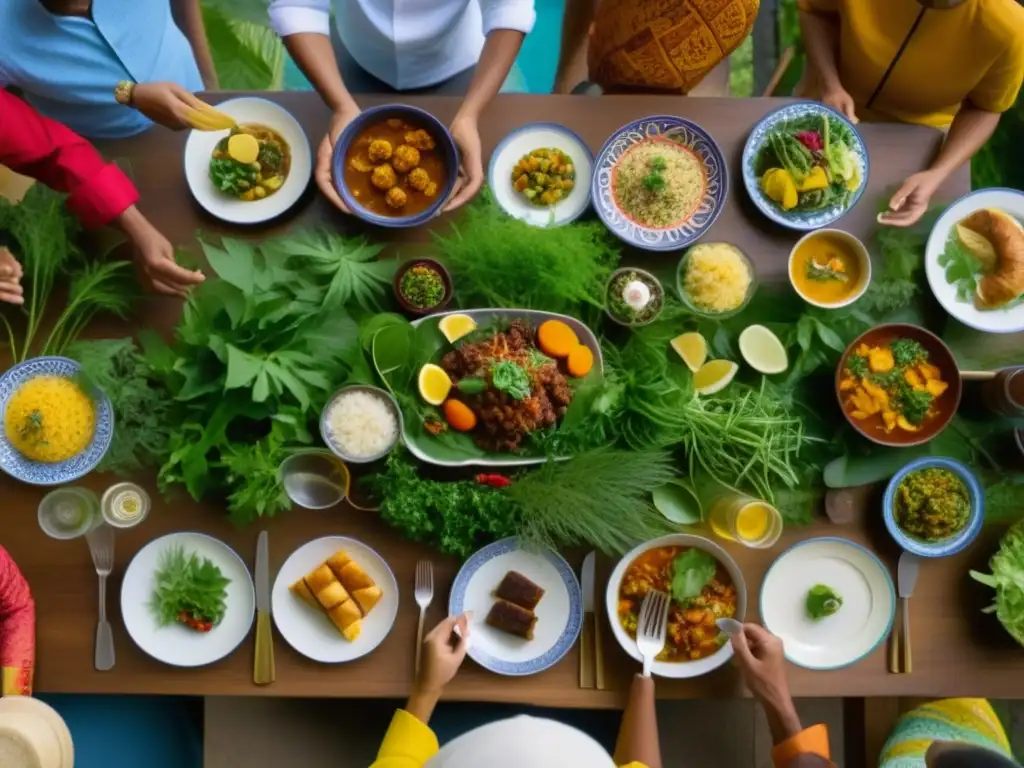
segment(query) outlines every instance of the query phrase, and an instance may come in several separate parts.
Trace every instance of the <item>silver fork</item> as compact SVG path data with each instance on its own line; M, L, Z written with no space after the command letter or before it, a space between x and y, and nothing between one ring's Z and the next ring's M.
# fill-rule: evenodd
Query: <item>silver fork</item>
M111 627L106 615L106 588L107 578L113 570L115 529L105 523L98 527L88 532L86 536L96 571L99 578L99 618L96 633L95 658L95 669L102 671L110 670L115 665L115 653Z
M424 627L425 613L433 598L434 586L432 564L429 560L422 560L417 563L415 578L415 600L420 609L416 643L415 672L418 678L420 667Z
M666 639L668 610L670 603L670 598L666 593L656 590L649 590L644 598L638 618L637 629L637 643L638 649L643 659L643 673L644 677L650 677L652 665L657 655L663 650Z

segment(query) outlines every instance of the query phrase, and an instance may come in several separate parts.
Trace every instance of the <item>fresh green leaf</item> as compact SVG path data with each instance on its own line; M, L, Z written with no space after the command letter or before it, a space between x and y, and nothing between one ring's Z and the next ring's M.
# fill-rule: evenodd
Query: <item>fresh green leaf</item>
M703 550L696 548L691 548L679 555L673 560L672 569L671 593L674 600L682 606L689 605L690 601L700 595L703 589L713 578L717 569L717 562L714 556Z
M149 606L159 626L167 626L179 621L183 612L196 619L209 621L214 625L219 624L227 611L226 588L231 582L212 561L193 552L187 554L182 546L174 546L161 553L154 579L154 587Z
M697 524L701 522L701 505L690 483L680 479L674 479L665 484L654 489L652 493L652 498L654 505L668 520L681 525Z
M829 586L822 584L817 584L808 591L805 601L805 608L808 618L814 621L818 621L829 616L835 615L840 609L843 603L843 598Z
M990 564L991 574L984 574L971 569L970 576L980 582L995 589L996 593L994 604L984 612L995 612L997 617L1009 634L1020 644L1024 646L1024 520L1012 526L1002 538L999 551L992 557Z

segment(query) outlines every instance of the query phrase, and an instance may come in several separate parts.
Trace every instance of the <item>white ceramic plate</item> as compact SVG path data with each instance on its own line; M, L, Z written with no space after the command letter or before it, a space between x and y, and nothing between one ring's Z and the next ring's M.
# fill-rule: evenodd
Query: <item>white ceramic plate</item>
M888 571L874 554L862 546L841 538L824 537L807 540L790 548L773 563L762 584L760 613L765 627L783 640L786 657L795 664L809 669L830 670L852 665L871 653L888 636L893 620L896 594ZM837 592L844 602L836 614L817 621L807 618L805 602L808 591L817 584L827 585Z
M575 643L582 625L582 595L578 580L566 561L555 552L533 553L520 549L516 538L506 538L485 547L470 557L459 571L453 584L449 601L449 613L454 616L471 610L469 656L481 666L499 674L518 676L535 674L557 663ZM495 601L493 594L506 572L516 570L546 591L535 609L537 617L533 640L527 640L496 629L486 624L486 617Z
M279 632L296 651L310 659L324 663L339 663L357 659L373 651L390 633L397 615L399 603L398 585L390 568L380 555L362 542L342 536L329 536L313 540L300 547L288 557L277 574L272 591L272 612ZM339 549L344 549L349 555L374 581L382 590L382 598L363 621L361 633L354 642L347 641L338 631L323 611L313 608L289 591L289 586L323 562Z
M248 635L255 613L255 594L249 570L236 552L224 543L207 535L193 532L182 532L169 534L150 542L135 555L125 572L121 592L121 611L126 630L140 648L155 659L170 665L182 667L196 667L212 663L229 655ZM208 633L199 633L177 623L164 627L159 626L149 607L161 555L169 549L181 545L187 553L193 552L213 562L230 581L226 588L226 611L223 620Z
M589 206L594 157L582 139L569 129L556 123L532 123L512 131L501 142L492 154L488 172L488 184L497 202L506 213L537 227L560 226L576 220ZM569 195L552 207L533 206L511 188L511 171L521 158L532 151L540 148L554 148L564 151L572 159L576 172L575 186Z
M639 663L643 661L634 638L630 637L623 628L618 617L619 588L628 567L644 552L661 547L676 546L702 549L715 557L728 573L737 590L737 611L735 617L742 621L746 611L747 592L742 573L738 565L724 549L714 542L704 537L690 534L671 534L641 544L625 555L616 566L609 579L606 590L606 611L613 634L622 648ZM715 653L705 658L693 661L675 662L654 661L652 668L652 674L666 678L690 678L700 676L716 669L732 658L733 650L731 644L727 643Z
M998 209L1014 217L1024 224L1024 193L1010 189L995 188L975 191L965 196L946 209L935 225L927 242L925 262L927 278L932 291L941 306L953 317L968 326L980 331L994 333L1011 333L1024 331L1024 303L1009 309L980 310L971 302L961 301L957 295L957 288L946 280L945 269L939 262L951 232L957 223L976 211L987 208Z
M281 188L275 193L263 199L249 202L239 200L217 190L209 178L209 165L212 154L218 142L229 134L228 130L208 132L192 130L185 144L184 165L187 183L195 199L207 212L223 221L240 224L253 224L268 221L285 213L299 200L309 183L312 173L311 149L305 133L295 118L280 106L265 99L254 97L244 97L224 101L214 106L240 123L259 123L277 131L289 145L292 160L289 173Z

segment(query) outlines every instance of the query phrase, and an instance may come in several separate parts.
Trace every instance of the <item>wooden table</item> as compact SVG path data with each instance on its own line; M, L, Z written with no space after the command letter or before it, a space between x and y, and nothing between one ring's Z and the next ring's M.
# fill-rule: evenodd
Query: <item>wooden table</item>
M38 613L38 687L39 691L219 695L403 697L410 691L417 610L412 598L414 563L424 556L435 560L436 598L429 612L428 626L445 616L448 590L459 563L403 540L374 515L341 508L322 512L296 511L269 521L272 574L295 548L314 537L338 533L359 538L378 550L392 566L402 588L400 610L393 632L373 654L349 665L325 666L305 660L276 635L277 683L263 688L252 684L253 638L228 658L204 670L177 670L152 660L132 643L121 624L118 607L120 577L132 555L149 540L172 531L199 530L225 540L253 566L259 524L238 531L226 521L220 503L197 504L181 496L170 504L153 493L154 508L143 526L119 535L109 601L117 655L117 666L106 674L92 669L97 584L85 541L52 541L39 530L34 514L44 491L0 478L0 542L9 549L33 587ZM990 617L979 614L992 593L967 579L968 567L984 567L1000 531L986 531L967 554L924 565L912 605L915 672L910 675L889 675L883 647L852 668L833 672L789 671L796 696L933 696L950 695L1021 696L1024 655ZM762 281L785 281L786 257L797 237L771 225L754 211L741 187L738 166L743 141L757 119L779 104L777 100L691 99L660 97L584 97L504 96L494 102L480 124L484 148L490 150L510 129L530 121L557 120L576 130L595 152L618 126L645 115L682 110L717 138L731 166L733 183L729 198L709 237L733 241L753 257ZM193 202L185 183L181 158L185 135L155 129L140 137L101 146L107 157L127 160L142 195L142 210L176 243L192 245L195 229L246 235L209 219ZM576 649L548 672L522 679L498 677L468 662L447 692L451 698L581 707L621 707L628 678L636 667L605 632L610 691L580 690ZM925 165L939 144L939 134L922 127L867 124L861 127L872 157L869 188L862 202L839 225L862 237L873 229L877 201L885 191ZM870 546L894 569L898 553L874 513L869 523L838 527L825 523L787 530L778 546L765 553L725 544L744 571L750 595L747 619L756 620L760 583L771 561L790 544L815 535L841 535ZM668 697L707 697L743 695L739 674L731 667L692 681L659 681L659 694ZM90 328L92 336L128 335L139 326L152 326L168 334L178 319L181 304L174 299L147 298L134 321ZM311 190L289 218L273 227L248 230L260 238L301 221L357 231L360 224L334 211ZM286 93L270 95L298 117L316 147L329 115L314 94ZM448 122L458 103L441 97L410 100ZM969 189L966 168L954 175L939 196L950 201ZM427 231L374 233L394 238L397 246L426 240ZM81 482L101 492L112 478L92 475ZM606 560L599 567L600 586L613 565Z

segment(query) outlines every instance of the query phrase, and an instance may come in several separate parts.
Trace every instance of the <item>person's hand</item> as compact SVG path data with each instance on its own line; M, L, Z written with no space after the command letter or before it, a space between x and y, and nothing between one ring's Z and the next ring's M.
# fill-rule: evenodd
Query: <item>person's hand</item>
M345 107L338 110L333 113L326 133L318 146L315 171L314 175L317 185L324 196L336 207L346 213L352 213L338 193L333 181L332 162L335 144L343 129L361 112L356 105L352 103L351 107Z
M459 180L456 185L455 192L445 208L446 212L455 210L471 200L483 186L484 174L482 162L482 151L477 120L473 117L457 117L450 127L451 134L461 154L459 174Z
M439 623L423 640L420 674L416 684L419 691L437 694L454 678L464 660L468 649L469 629L469 618L467 614L450 617Z
M22 266L8 249L0 246L0 301L17 305L25 304L21 280L23 273Z
M732 635L731 641L737 661L747 685L754 696L767 706L780 706L791 699L788 686L783 645L781 640L759 625L746 622L743 626L743 631Z
M134 249L136 265L151 288L160 293L187 297L187 289L202 282L205 278L202 272L185 269L176 263L172 244L140 213L136 207L132 206L119 217L118 223L131 241Z
M132 94L132 105L141 113L153 121L173 130L182 130L193 127L188 119L191 110L203 110L207 106L184 87L172 82L155 82L135 84Z
M908 178L892 197L889 203L889 211L879 215L878 220L880 224L897 227L908 227L913 225L926 213L931 199L943 180L943 176L935 171L928 170L917 173Z
M853 97L838 83L835 87L824 89L820 100L827 106L831 107L847 117L852 123L857 124L859 121L856 115Z

